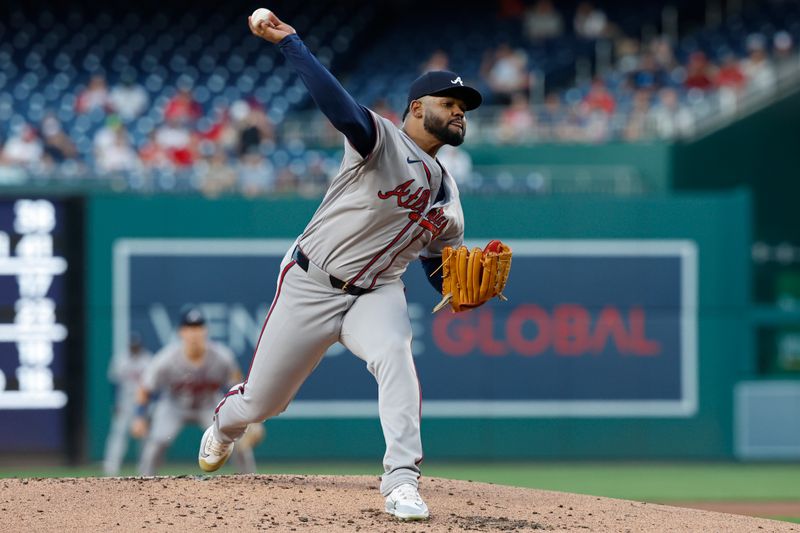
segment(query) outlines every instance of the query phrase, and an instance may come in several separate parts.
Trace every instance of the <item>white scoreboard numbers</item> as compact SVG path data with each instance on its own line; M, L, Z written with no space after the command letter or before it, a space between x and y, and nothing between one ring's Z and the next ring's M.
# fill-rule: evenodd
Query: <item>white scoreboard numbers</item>
M56 356L57 348L68 336L67 328L58 319L57 310L64 291L62 284L63 276L67 270L67 260L58 253L55 238L60 225L59 214L53 202L45 199L19 199L3 203L0 215L0 296L4 313L0 314L0 359L0 385L0 410L61 409L67 404L67 394L58 388L54 374L54 366L59 363Z

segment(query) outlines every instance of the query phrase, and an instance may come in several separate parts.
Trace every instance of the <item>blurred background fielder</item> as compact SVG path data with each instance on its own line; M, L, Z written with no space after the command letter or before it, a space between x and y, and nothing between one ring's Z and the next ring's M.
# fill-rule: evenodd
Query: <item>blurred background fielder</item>
M204 428L211 424L213 417L213 409L221 398L222 390L240 381L242 376L232 352L225 346L208 340L205 317L198 308L189 308L182 314L178 333L180 340L166 346L156 354L144 374L137 396L137 416L133 423L132 432L137 438L147 437L139 463L139 475L151 476L155 474L168 447L184 426L190 422ZM239 473L254 473L256 468L252 445L256 439L251 436L235 449L234 456ZM151 396L161 393L155 402L149 427L145 416ZM247 428L256 435L263 435L263 425L253 424Z
M142 345L140 334L131 331L129 351L123 352L116 352L112 358L108 372L109 381L116 385L116 396L111 426L107 439L103 466L104 474L111 476L117 476L128 447L131 425L136 415L137 401L137 395L141 382L142 375L151 361L153 354Z

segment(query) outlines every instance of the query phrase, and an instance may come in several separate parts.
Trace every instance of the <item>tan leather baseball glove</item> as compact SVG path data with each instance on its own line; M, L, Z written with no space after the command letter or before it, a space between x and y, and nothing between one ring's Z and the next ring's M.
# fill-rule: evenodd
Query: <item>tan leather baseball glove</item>
M437 312L448 304L455 313L478 307L494 297L506 299L502 294L509 275L512 256L512 249L498 240L493 240L482 250L476 246L471 252L464 245L457 249L445 247L442 254L443 298L434 308L433 312Z

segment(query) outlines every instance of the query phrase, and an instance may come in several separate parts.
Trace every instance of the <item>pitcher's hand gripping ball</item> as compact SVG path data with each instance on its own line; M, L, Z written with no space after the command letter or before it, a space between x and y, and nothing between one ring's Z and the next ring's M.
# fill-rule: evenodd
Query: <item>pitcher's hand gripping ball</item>
M265 8L257 8L252 14L250 18L251 24L257 27L262 21L268 25L270 24L270 19L271 11Z
M464 245L457 249L445 247L442 254L443 298L432 312L436 312L448 304L455 313L478 307L494 297L498 297L504 300L503 292L509 275L512 256L512 249L498 240L491 240L483 250L477 247L470 252Z

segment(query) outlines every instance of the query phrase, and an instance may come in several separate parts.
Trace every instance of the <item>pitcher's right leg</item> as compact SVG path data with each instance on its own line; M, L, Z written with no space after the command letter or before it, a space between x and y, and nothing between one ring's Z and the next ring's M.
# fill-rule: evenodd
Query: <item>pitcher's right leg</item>
M290 261L281 272L275 298L268 314L245 382L233 388L217 407L213 437L221 443L230 443L240 437L250 422L261 422L282 412L295 395L303 382L319 362L327 349L337 340L342 317L351 297L331 287L326 287L308 278L306 273Z

